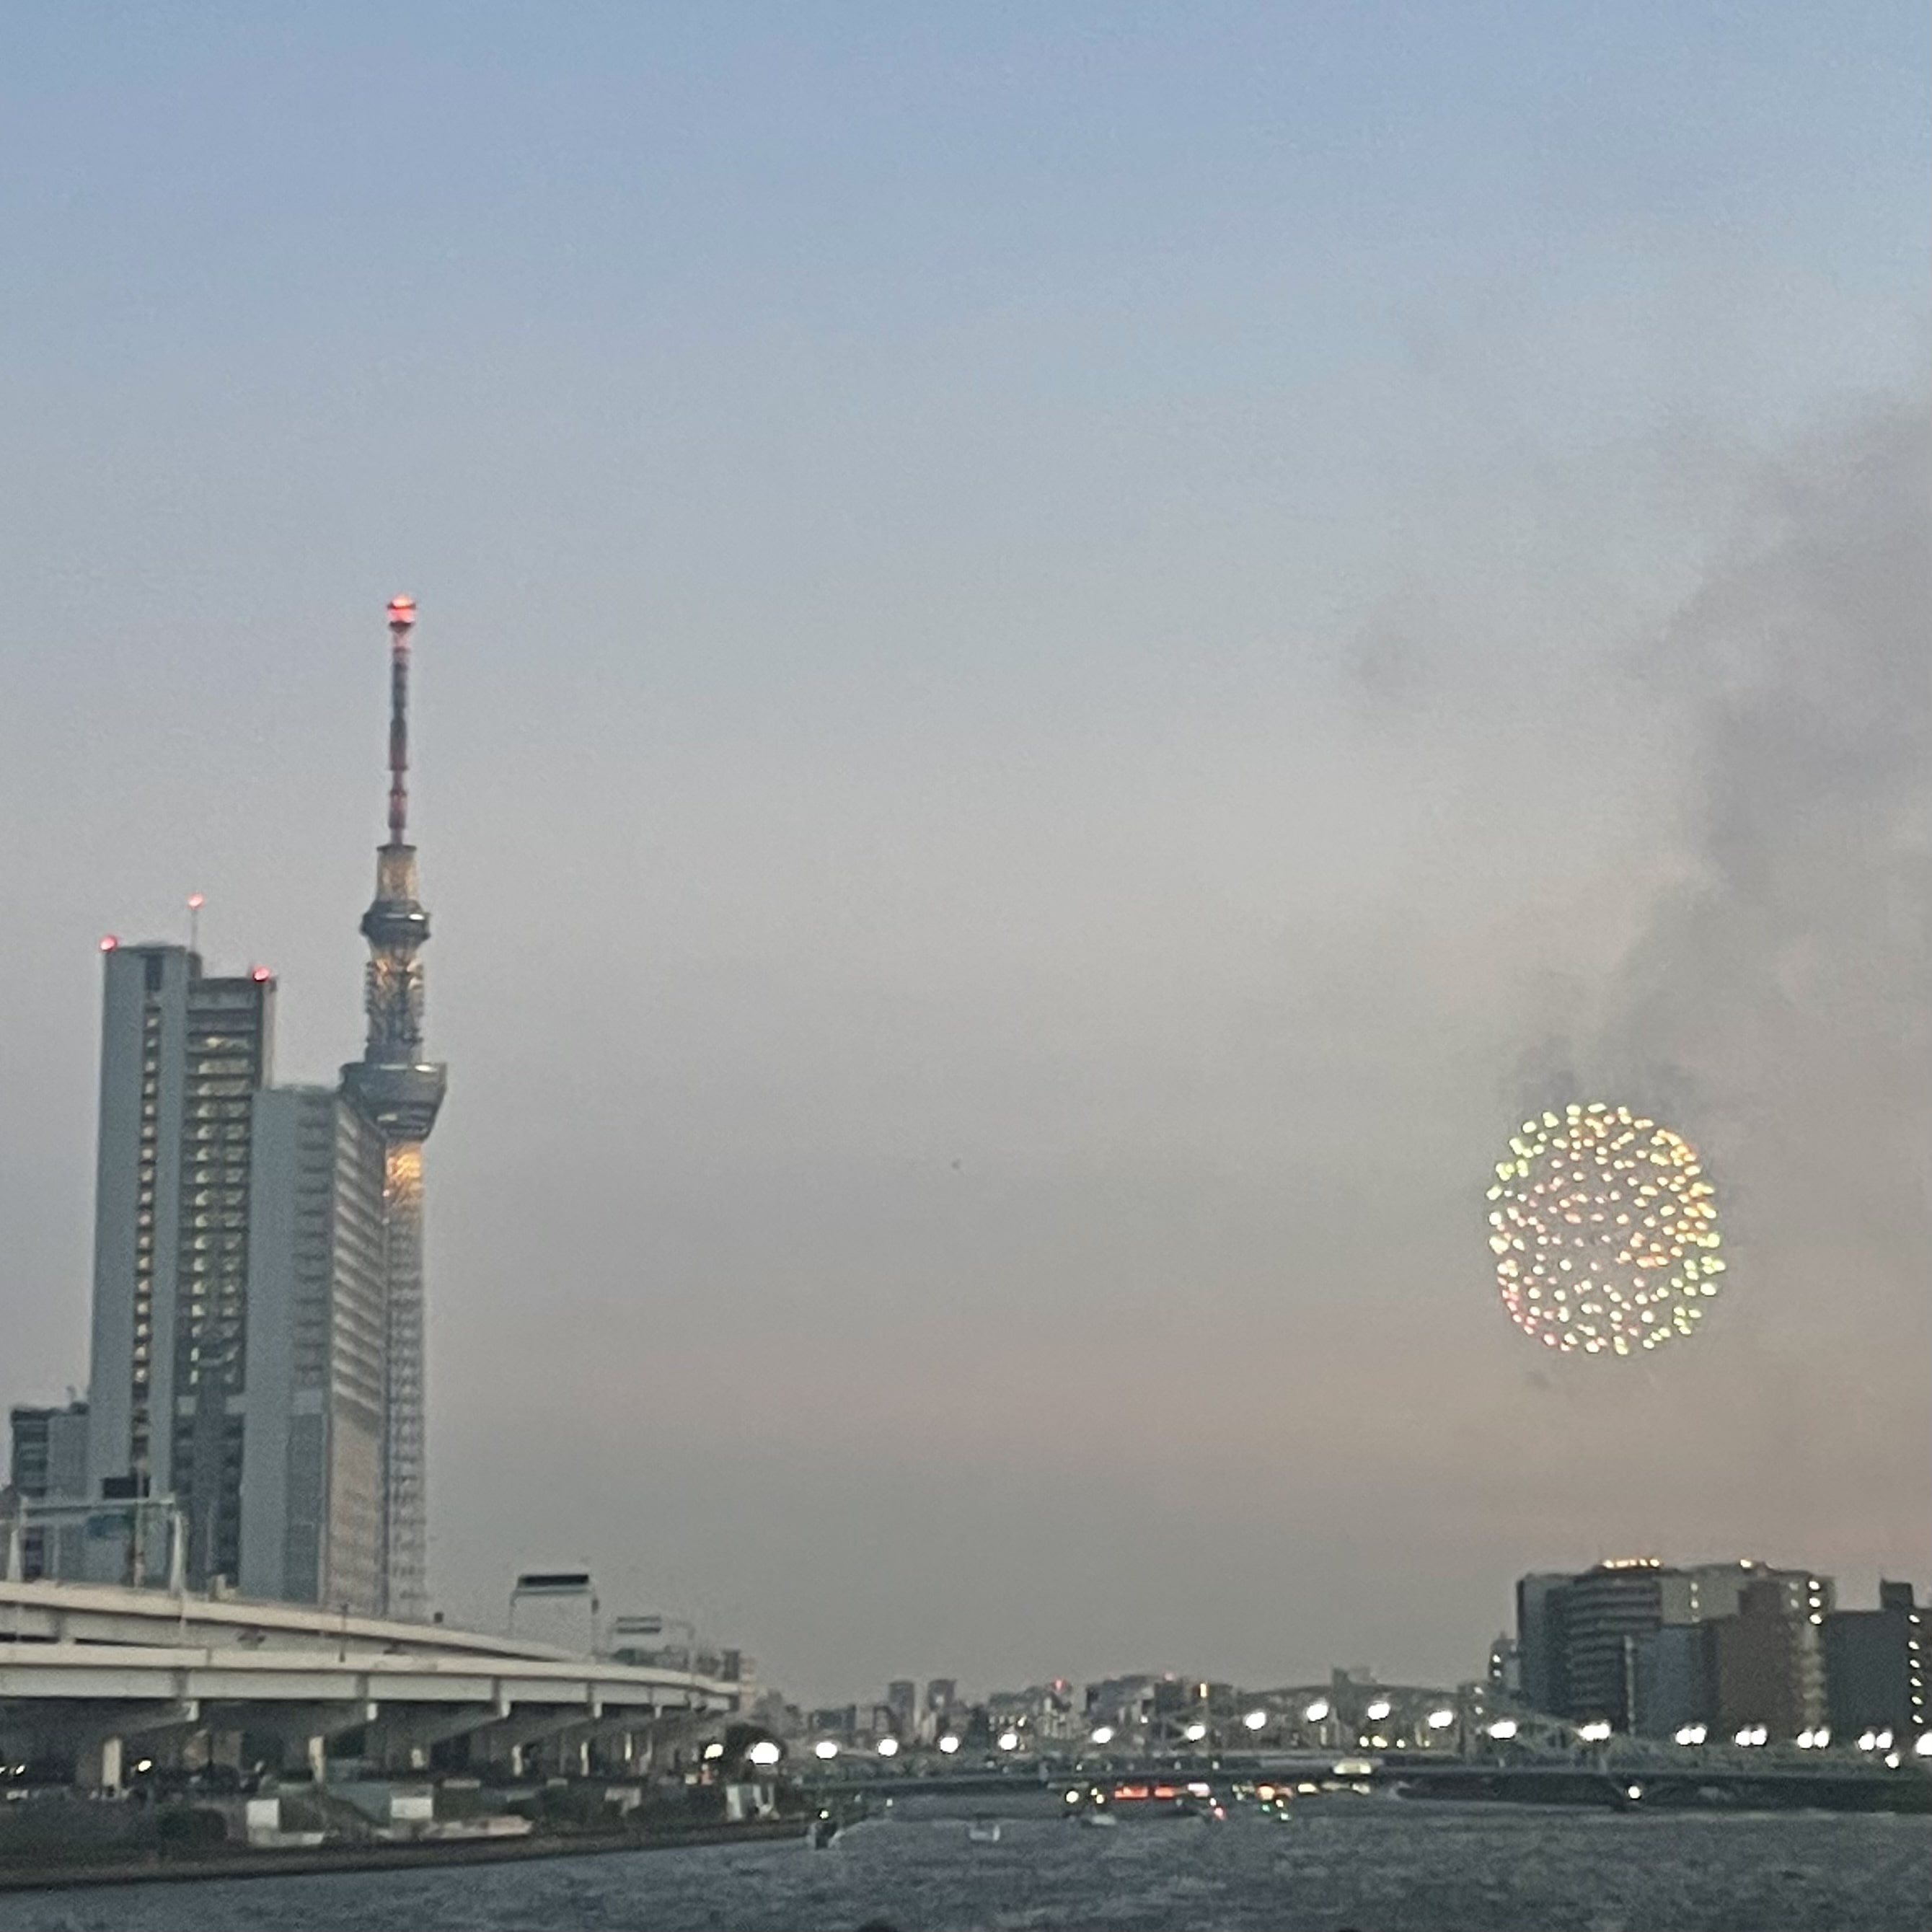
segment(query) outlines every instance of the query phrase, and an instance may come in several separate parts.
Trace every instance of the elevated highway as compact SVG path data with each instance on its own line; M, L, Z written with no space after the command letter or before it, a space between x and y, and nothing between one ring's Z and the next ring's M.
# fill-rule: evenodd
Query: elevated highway
M448 1628L332 1613L311 1607L102 1586L0 1581L0 1764L58 1762L81 1784L112 1791L141 1759L190 1765L237 1759L244 1737L286 1768L303 1765L319 1777L331 1739L361 1732L363 1759L397 1772L422 1770L436 1744L466 1736L472 1759L520 1771L533 1753L563 1769L634 1768L662 1745L739 1708L748 1685L699 1673L575 1655L560 1648Z

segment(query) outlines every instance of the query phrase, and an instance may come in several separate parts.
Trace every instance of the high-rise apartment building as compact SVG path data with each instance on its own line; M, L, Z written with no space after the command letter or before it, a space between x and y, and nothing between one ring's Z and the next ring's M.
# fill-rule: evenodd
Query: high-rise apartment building
M290 1087L266 1090L255 1098L246 1378L248 1418L242 1450L240 1588L247 1594L380 1613L387 1606L385 1455L388 1319L384 1225L385 1147L380 1132L333 1089Z
M271 1076L274 981L266 968L234 978L206 976L199 955L176 945L122 946L105 940L87 1464L88 1494L172 1494L184 1521L186 1577L195 1586L239 1574L254 1102Z
M387 1354L385 1457L386 1594L390 1615L418 1619L428 1613L422 1153L446 1092L446 1068L424 1058L423 970L418 952L429 936L429 916L419 901L416 848L407 841L408 686L413 600L398 597L388 609L392 641L388 842L378 849L376 894L360 925L370 951L366 982L367 1039L363 1058L343 1068L343 1092L384 1138Z

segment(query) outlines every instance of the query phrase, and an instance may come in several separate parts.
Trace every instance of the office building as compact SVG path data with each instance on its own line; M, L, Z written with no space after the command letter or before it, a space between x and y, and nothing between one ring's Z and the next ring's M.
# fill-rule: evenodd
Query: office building
M363 1058L343 1068L343 1093L381 1133L385 1145L386 1305L388 1323L385 1402L385 1592L389 1614L416 1619L428 1615L423 1148L444 1097L447 1069L424 1058L423 970L418 952L430 935L428 914L420 902L416 849L407 840L408 684L414 602L399 597L388 608L391 638L388 840L378 849L376 894L360 925L370 949L365 997L368 1031Z
M1895 1736L1917 1736L1932 1725L1926 1694L1924 1616L1910 1582L1883 1581L1880 1586L1880 1607L1870 1611L1837 1611L1826 1616L1822 1630L1829 1726L1835 1736L1849 1739L1869 1731L1892 1730Z
M88 1496L172 1496L183 1516L187 1580L194 1586L238 1576L254 1098L271 1076L274 981L266 968L233 978L205 976L199 955L176 944L123 946L105 940L86 1476ZM102 1562L115 1576L140 1570L134 1539Z
M1527 1709L1558 1715L1567 1708L1567 1691L1563 1671L1562 1593L1572 1580L1564 1573L1534 1573L1520 1578L1516 1587L1516 1628L1514 1663L1516 1696Z
M87 1403L72 1400L64 1407L15 1406L10 1411L8 1486L14 1510L20 1513L17 1576L23 1579L78 1576L77 1547L81 1525L34 1521L32 1505L82 1501L86 1496Z
M1628 1648L1634 1641L1667 1624L1691 1622L1689 1580L1654 1558L1610 1561L1571 1579L1560 1593L1562 1704L1558 1714L1581 1720L1607 1720L1620 1730L1629 1729L1634 1716Z
M1786 1609L1820 1619L1834 1606L1835 1594L1832 1580L1805 1570L1780 1569L1750 1558L1735 1562L1686 1566L1682 1572L1690 1584L1690 1612L1695 1619L1706 1622L1739 1613L1744 1592L1755 1585L1772 1582L1778 1586Z
M1637 1735L1658 1739L1672 1739L1680 1730L1702 1724L1708 1730L1715 1718L1716 1705L1712 1624L1702 1623L1664 1624L1631 1640L1629 1651L1630 1729Z
M1573 1576L1543 1572L1524 1576L1517 1582L1516 1671L1525 1706L1580 1721L1607 1720L1618 1728L1663 1736L1686 1724L1712 1721L1724 1704L1708 1633L1718 1623L1742 1616L1747 1598L1754 1604L1750 1630L1732 1634L1729 1652L1732 1684L1762 1700L1772 1662L1755 1647L1773 1642L1767 1618L1792 1618L1814 1634L1795 1638L1790 1668L1802 1675L1797 1658L1816 1652L1815 1634L1835 1600L1832 1580L1804 1570L1778 1570L1754 1561L1670 1568L1654 1557L1609 1561ZM1691 1626L1708 1634L1695 1640L1666 1634ZM1799 1706L1812 1700L1815 1686L1791 1691Z
M885 1704L892 1714L892 1734L904 1740L918 1736L920 1713L916 1683L912 1680L893 1680L887 1687Z
M384 1437L388 1336L384 1225L385 1146L380 1132L334 1090L316 1087L266 1089L255 1097L245 1383L248 1418L243 1439L239 1586L245 1594L380 1613L386 1606Z

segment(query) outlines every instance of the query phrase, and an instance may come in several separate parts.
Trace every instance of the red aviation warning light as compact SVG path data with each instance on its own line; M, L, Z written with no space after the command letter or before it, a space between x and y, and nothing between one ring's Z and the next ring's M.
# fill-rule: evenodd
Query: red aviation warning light
M393 632L405 631L412 627L416 621L416 609L415 600L406 596L398 596L390 601L388 608L388 624Z
M104 953L112 952L118 948L119 942L117 936L112 934L102 936L99 942L99 950Z
M272 968L264 965L257 965L252 968L250 976L253 980L258 983L265 983L271 980L273 976Z

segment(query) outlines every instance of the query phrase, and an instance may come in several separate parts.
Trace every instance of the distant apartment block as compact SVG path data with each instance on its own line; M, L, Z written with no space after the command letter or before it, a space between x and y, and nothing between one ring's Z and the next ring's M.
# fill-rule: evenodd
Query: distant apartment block
M255 1098L254 1126L254 1212L251 1218L239 1583L244 1594L377 1612L385 1610L384 1415L387 1322L384 1232L385 1142L380 1131L332 1088L267 1089Z

